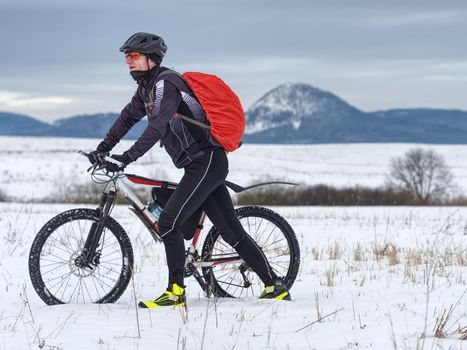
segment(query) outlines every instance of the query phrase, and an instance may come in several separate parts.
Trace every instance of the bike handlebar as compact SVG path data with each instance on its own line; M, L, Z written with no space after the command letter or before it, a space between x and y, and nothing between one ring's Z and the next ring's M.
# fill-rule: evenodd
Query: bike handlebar
M98 154L98 156L94 159L97 159L97 162L93 163L93 165L89 168L87 169L88 173L91 169L98 170L106 169L109 162L117 165L122 169L124 168L124 164L110 157L108 152L103 152ZM79 150L78 153L79 154L86 157L91 161L92 161L90 157L90 153L84 152L86 151Z
M88 157L89 155L89 153L87 153L81 150L79 150L78 153L79 154L83 156Z

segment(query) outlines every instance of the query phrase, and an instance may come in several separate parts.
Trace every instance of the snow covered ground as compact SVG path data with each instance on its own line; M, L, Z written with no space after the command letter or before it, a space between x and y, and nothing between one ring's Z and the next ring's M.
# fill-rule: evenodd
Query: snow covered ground
M260 301L253 298L218 300L216 304L205 297L195 281L188 278L188 319L183 318L179 310L139 310L139 333L131 285L117 303L109 305L76 305L46 306L35 293L28 276L28 255L33 238L42 225L59 212L82 205L27 203L28 198L40 199L75 183L89 184L88 161L75 153L80 149L91 150L99 140L0 137L0 189L23 202L0 203L0 349L156 349L443 349L467 349L467 341L460 341L459 329L467 326L467 207L272 207L289 221L297 234L301 250L301 269L292 290L293 302ZM336 185L381 185L391 157L399 156L415 145L401 144L328 145L284 146L246 145L230 156L230 180L244 185L266 179L279 179L312 184L321 183ZM135 290L137 299L156 297L166 286L166 269L163 247L154 243L146 230L123 205L118 205L112 214L128 232L133 245L136 265ZM177 181L182 173L174 168L163 150L156 149L128 168L128 172ZM459 185L467 189L467 146L422 146L431 148L444 155ZM434 338L435 325L445 309L453 308L445 328L447 338ZM115 151L123 152L132 142L122 142Z
M454 176L456 182L462 189L467 190L467 145L368 144L333 144L329 145L244 145L237 151L229 155L230 169L229 180L245 185L270 179L285 180L308 184L316 184L320 183L339 186L352 185L379 186L383 184L391 158L401 156L410 148L418 146L433 149L443 155ZM19 198L40 198L65 189L72 183L89 183L89 177L85 170L88 166L87 160L77 154L78 150L93 150L100 140L90 139L14 137L0 137L0 188L9 195ZM165 151L156 146L147 154L127 168L128 173L136 173L143 176L169 179L175 181L180 179L182 172L174 167ZM115 153L120 153L131 147L132 141L122 141L115 149Z
M39 345L46 349L201 349L204 334L203 349L467 349L467 341L460 341L458 329L467 326L467 246L466 223L467 208L442 207L277 207L273 209L286 217L294 228L301 246L301 268L296 282L291 291L293 302L260 301L250 297L238 300L219 299L215 306L206 298L194 280L187 279L189 318L185 321L178 309L139 310L139 334L131 285L117 303L108 305L76 305L46 306L37 296L29 280L27 265L29 248L35 233L52 216L76 205L60 205L4 203L0 205L0 349L36 349ZM138 299L155 297L164 289L166 282L165 258L162 246L154 243L143 227L136 222L125 206L118 206L112 214L128 232L134 246L136 263L135 291ZM454 308L447 324L448 336L443 339L433 337L436 321L452 304Z

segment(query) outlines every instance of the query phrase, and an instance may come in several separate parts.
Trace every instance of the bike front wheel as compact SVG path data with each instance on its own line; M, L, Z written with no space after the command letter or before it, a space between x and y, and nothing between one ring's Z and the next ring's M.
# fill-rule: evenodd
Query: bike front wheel
M277 275L282 278L287 287L291 288L296 278L299 269L300 259L299 245L295 233L287 221L274 211L263 207L255 206L247 206L235 210L236 214L245 230L258 245L266 257L270 265ZM223 239L216 227L212 227L207 236L203 246L202 255L202 262L225 261L228 262L203 268L203 275L212 293L217 296L224 297L237 297L259 296L265 285L244 261L239 261L238 253ZM229 263L229 259L237 262Z
M38 295L46 304L51 305L67 303L113 303L122 295L129 283L133 266L133 253L131 243L126 233L120 224L111 217L107 217L101 237L95 253L90 263L85 266L81 264L84 244L93 224L98 222L100 218L97 210L89 209L74 209L62 213L53 218L42 227L33 242L29 257L29 272L32 283Z

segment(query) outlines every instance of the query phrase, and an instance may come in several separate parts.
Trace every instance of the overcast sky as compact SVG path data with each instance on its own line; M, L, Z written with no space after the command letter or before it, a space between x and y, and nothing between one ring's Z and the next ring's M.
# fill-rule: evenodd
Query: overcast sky
M26 114L49 121L62 117L87 113L120 111L131 97L136 87L128 72L118 48L133 32L144 31L160 34L169 46L164 65L181 71L194 70L218 74L239 94L245 109L271 89L285 82L303 82L334 93L356 107L368 111L398 107L431 107L457 109L467 109L467 4L466 0L452 1L424 0L417 1L333 0L242 0L228 1L216 0L134 1L82 0L1 0L0 5L0 110Z

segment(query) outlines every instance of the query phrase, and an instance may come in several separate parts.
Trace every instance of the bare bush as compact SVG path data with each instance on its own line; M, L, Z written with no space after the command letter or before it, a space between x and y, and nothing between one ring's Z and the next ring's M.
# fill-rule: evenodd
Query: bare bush
M0 189L0 202L8 202L9 200L8 196L5 193L5 192Z
M49 200L53 202L62 203L81 203L98 204L100 201L104 187L105 186L93 183L92 183L90 184L78 184L71 186L65 190L59 188L50 196Z
M421 202L427 204L434 200L439 200L448 198L451 191L454 187L453 181L453 177L442 156L433 151L420 148L413 148L406 152L404 156L392 159L390 165L389 173L387 176L387 185L392 188L409 191Z
M59 187L56 191L46 198L40 200L40 202L49 203L75 203L98 204L100 201L105 185L93 183L88 183L86 184L78 184L71 186L65 190ZM140 199L144 202L152 201L150 197L150 188L144 187L138 187L133 189ZM126 201L123 197L119 196L117 200L118 204L126 203Z
M294 187L274 186L270 186L262 187L244 192L238 195L236 204L243 205L257 204L262 205L365 205L416 205L421 203L408 191L389 188L372 188L359 186L342 188L324 185L314 185L312 186L298 186Z

